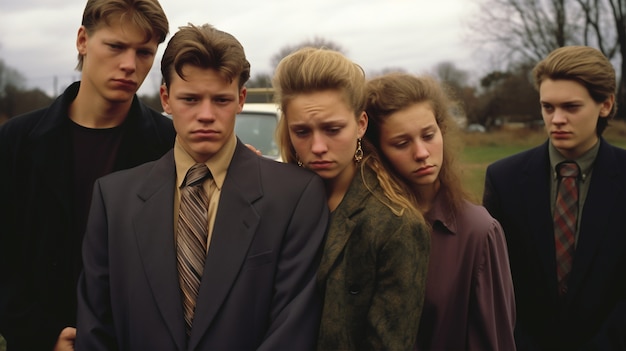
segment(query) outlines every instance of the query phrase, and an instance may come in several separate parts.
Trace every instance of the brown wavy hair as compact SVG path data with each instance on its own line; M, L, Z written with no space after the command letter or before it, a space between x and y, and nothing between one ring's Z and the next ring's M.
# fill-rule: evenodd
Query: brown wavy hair
M214 69L225 79L232 83L237 78L240 91L250 76L250 63L246 58L243 46L235 37L228 33L219 30L208 24L197 26L189 24L179 28L179 31L174 34L168 43L161 61L161 71L165 85L168 90L174 73L185 79L182 71L184 66L188 64L197 67Z
M373 79L368 82L366 90L367 103L366 108L370 123L365 135L379 151L381 127L390 115L407 108L417 103L428 102L434 113L436 121L442 134L444 151L442 164L438 178L440 182L439 196L443 195L445 202L455 214L461 208L463 201L478 202L464 188L461 181L461 172L457 159L461 149L459 128L451 113L453 103L445 87L429 76L415 76L403 73L390 73ZM395 177L402 185L404 190L415 204L419 207L420 201L419 195L411 188L395 170L383 153L381 151L381 158L387 168L391 169Z

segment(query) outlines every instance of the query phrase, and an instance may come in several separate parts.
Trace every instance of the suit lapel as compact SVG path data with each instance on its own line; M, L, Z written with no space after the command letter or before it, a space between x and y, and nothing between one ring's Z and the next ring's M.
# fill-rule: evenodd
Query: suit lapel
M574 296L575 292L582 284L595 256L596 251L608 233L608 228L610 209L616 208L624 193L623 184L619 181L624 179L624 175L620 173L614 165L618 162L609 144L601 139L601 145L593 167L591 182L585 202L580 227L569 285L568 297Z
M239 142L232 160L221 192L218 210L216 214L215 223L201 283L194 316L192 331L189 342L189 349L195 349L215 318L236 279L247 256L248 250L255 234L260 218L252 204L263 196L259 163L261 159Z
M175 178L176 178L173 154L172 150L158 161L147 176L143 187L137 195L145 202L134 221L138 249L151 290L164 321L178 349L185 349L185 330L178 277L174 234L173 213Z

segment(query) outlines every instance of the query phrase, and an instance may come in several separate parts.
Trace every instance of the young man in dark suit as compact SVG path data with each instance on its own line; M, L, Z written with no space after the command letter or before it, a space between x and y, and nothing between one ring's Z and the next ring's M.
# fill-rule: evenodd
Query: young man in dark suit
M616 85L615 72L609 60L598 50L581 45L556 49L533 69L533 74L540 96L541 109L549 140L537 147L494 163L487 168L484 205L503 226L507 241L516 298L517 316L515 335L518 350L625 350L626 312L626 190L626 151L609 144L601 136L616 111L615 99Z
M232 36L209 25L197 26L190 25L181 28L170 40L163 56L161 69L165 82L161 90L161 100L165 111L172 115L177 135L174 149L157 161L101 178L96 184L83 250L84 271L79 283L79 295L77 349L90 350L124 349L153 350L309 350L314 349L320 318L321 306L315 283L316 273L329 215L322 180L313 173L291 164L280 163L257 155L238 140L234 132L236 114L241 112L246 95L245 83L250 76L250 67L240 43ZM197 169L199 173L193 201L186 200ZM196 227L190 240L187 226Z
M129 168L158 158L173 147L175 133L171 121L140 102L135 94L152 67L158 45L164 41L169 31L168 20L157 0L88 0L76 40L81 81L73 83L49 107L12 118L0 128L0 270L0 333L6 338L8 350L52 350L56 343L57 350L71 349L75 335L76 303L76 285L82 267L80 251L94 180L113 171Z

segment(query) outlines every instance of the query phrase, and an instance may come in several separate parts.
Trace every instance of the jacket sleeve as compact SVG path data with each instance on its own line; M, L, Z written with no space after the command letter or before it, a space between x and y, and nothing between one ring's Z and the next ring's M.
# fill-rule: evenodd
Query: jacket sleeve
M44 283L34 272L40 272L48 268L36 264L32 255L42 245L37 237L33 237L20 225L20 221L29 218L36 220L31 211L27 213L22 212L26 208L33 208L28 204L30 191L23 186L32 176L32 171L28 166L29 155L24 151L29 149L25 142L25 137L31 130L34 119L23 116L13 118L0 127L0 221L1 225L0 238L0 332L9 346L22 349L52 349L61 331L67 325L60 325L57 319L51 319L46 301L50 299Z
M296 205L283 243L277 268L273 299L271 306L269 328L261 344L256 350L312 350L316 342L321 313L321 300L316 285L316 272L318 267L329 218L329 214L323 185L319 177L312 177Z
M481 246L480 262L474 273L473 295L476 301L470 303L467 348L471 350L493 350L512 351L516 349L514 337L514 330L516 314L514 292L507 251L506 243L501 225L493 219L489 232Z
M115 339L110 295L109 277L108 233L106 211L103 200L100 180L95 183L86 233L83 242L83 258L84 268L79 280L77 291L78 308L77 321L77 336L75 344L75 350L113 350L118 349Z

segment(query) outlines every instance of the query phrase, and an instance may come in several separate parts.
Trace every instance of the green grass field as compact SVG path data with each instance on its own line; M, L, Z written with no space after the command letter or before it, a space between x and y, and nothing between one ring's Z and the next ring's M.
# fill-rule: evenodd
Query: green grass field
M484 187L485 172L488 165L495 161L541 144L548 138L543 130L532 131L524 129L522 130L500 131L496 132L479 134L474 133L470 134L463 134L463 141L464 147L460 159L462 166L464 185L478 200L482 199ZM612 144L620 147L626 149L626 122L618 121L620 122L613 121L602 136Z

